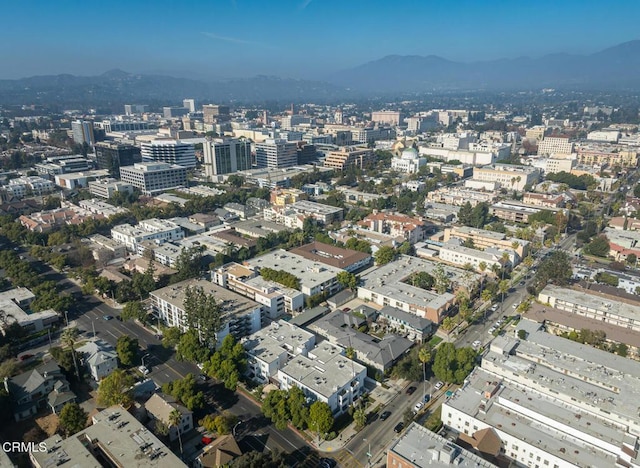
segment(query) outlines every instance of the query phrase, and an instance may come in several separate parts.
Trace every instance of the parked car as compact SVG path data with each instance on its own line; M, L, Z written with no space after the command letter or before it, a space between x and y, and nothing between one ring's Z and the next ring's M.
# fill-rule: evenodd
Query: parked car
M106 321L112 320L113 318L113 316L109 315L104 315L103 318Z
M412 386L408 388L407 387L406 394L411 395L415 392L417 388L414 386Z
M31 354L23 354L20 358L19 357L20 361L24 361L33 357L35 355Z
M425 394L423 398L424 403L428 403L430 401L431 397L431 395L429 394Z
M146 366L139 366L138 369L142 374L146 376L147 375L151 372L150 371Z
M434 388L437 390L441 390L439 389L443 388L444 384L442 381L438 381L434 386Z
M384 421L390 417L391 413L390 411L384 411L380 416L380 420Z
M424 404L424 403L420 401L418 402L417 402L413 409L414 412L417 413L421 410Z
M473 342L472 345L473 348L479 348L482 344L483 343L479 340L477 340Z
M395 433L399 433L403 430L404 426L404 424L403 422L399 422L393 429Z

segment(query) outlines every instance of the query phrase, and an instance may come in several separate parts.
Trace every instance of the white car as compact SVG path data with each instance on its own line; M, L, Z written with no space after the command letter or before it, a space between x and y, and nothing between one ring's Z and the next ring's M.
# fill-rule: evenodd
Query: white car
M493 334L496 330L496 328L495 327L491 327L488 331L489 334Z
M473 348L479 348L482 344L483 343L479 340L477 340L473 342L472 345Z
M147 375L151 372L150 371L146 366L139 366L138 369L142 374L146 376Z
M443 388L444 384L442 381L438 381L434 386L435 390L441 390L439 389Z
M420 411L420 410L423 406L423 402L420 401L414 406L413 411L416 413Z

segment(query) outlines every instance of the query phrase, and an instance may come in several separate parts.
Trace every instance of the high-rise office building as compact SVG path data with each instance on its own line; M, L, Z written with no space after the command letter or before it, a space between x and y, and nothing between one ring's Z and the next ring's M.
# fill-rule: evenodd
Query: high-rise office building
M138 147L131 145L112 142L100 142L95 144L95 152L97 165L98 169L107 169L112 177L120 178L120 167L125 166L129 166L142 161L141 151Z
M229 106L208 104L203 106L203 117L204 123L212 124L220 122L225 122L230 120L230 110Z
M171 139L160 139L142 144L142 157L143 161L149 161L163 162L182 166L188 168L194 168L196 164L195 149L193 144Z
M137 163L132 166L125 166L120 168L121 178L122 182L128 183L135 187L139 188L143 194L150 195L154 195L174 188L187 186L187 181L186 168L181 166L157 162L144 162Z
M258 168L278 168L295 166L297 163L297 143L279 139L269 139L260 143L256 143L255 147L256 155L256 163Z
M195 99L184 99L183 102L183 107L189 110L187 111L193 114L196 110Z
M246 139L215 139L210 141L205 142L203 146L204 154L204 161L205 173L208 178L219 174L227 174L251 169L252 165L251 150L251 145Z
M74 142L81 144L86 143L89 145L95 144L95 138L94 133L93 122L89 121L81 120L76 120L71 123L72 133Z
M163 107L163 116L168 119L181 117L185 115L190 111L184 107L172 106L165 106L167 107Z
M147 105L135 104L129 104L124 106L125 115L143 114L144 113L148 112L148 107Z
M318 153L315 145L307 143L303 141L299 141L297 144L297 160L298 164L307 164L312 163L317 161Z

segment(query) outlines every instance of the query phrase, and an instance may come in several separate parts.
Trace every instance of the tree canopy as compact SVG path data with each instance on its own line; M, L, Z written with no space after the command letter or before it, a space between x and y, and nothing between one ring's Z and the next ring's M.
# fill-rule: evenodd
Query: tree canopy
M536 294L542 290L546 284L552 283L561 286L566 286L569 282L572 276L572 269L570 259L567 253L560 251L554 251L541 262L537 270L533 283L533 289L532 293Z
M437 348L434 361L432 366L432 370L437 378L446 382L458 384L462 384L467 376L474 368L477 354L473 348L468 347L458 348L452 343L443 343Z
M121 405L127 407L133 402L131 388L135 382L132 376L129 375L120 369L116 369L109 375L101 380L98 389L97 395L99 404L107 407L115 405Z
M189 286L185 291L184 308L187 324L190 329L197 330L200 341L209 347L214 347L216 342L216 334L221 330L223 321L222 310L214 296L210 294L206 294L203 288L199 286Z
M127 335L121 335L117 340L116 347L116 351L119 359L122 365L127 366L133 365L138 353L139 345L138 340Z
M292 289L300 290L300 279L294 275L284 270L276 270L266 267L260 268L260 274L265 280L274 281Z
M193 410L203 408L205 404L205 399L202 391L196 391L196 382L194 374L188 374L185 378L172 381L167 383L162 386L163 393L170 395L177 399L186 407L190 410Z
M238 383L246 368L247 362L246 355L246 351L241 343L237 342L233 336L229 334L224 339L220 348L214 352L210 359L205 364L204 369L209 375L218 379L224 382L225 388L235 391Z
M60 412L59 417L59 424L66 436L68 437L84 429L87 425L88 413L76 403L67 403Z

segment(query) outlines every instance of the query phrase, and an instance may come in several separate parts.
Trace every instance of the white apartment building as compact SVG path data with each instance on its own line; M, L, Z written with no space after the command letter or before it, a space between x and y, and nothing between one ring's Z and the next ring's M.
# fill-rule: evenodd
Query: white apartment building
M187 186L187 170L184 166L170 164L159 162L144 162L137 163L132 166L125 166L120 168L120 173L122 181L140 189L143 194L148 195L155 195L164 191L176 188Z
M301 200L287 205L283 207L274 206L263 211L263 216L265 220L275 222L293 228L301 228L305 218L310 218L319 223L326 225L343 220L344 210L341 208L305 200Z
M187 319L184 308L185 295L188 287L197 287L202 288L205 294L214 296L223 313L224 321L222 328L216 335L216 341L219 346L226 336L231 334L238 340L260 330L262 326L264 312L262 306L256 302L236 293L219 286L209 281L192 279L184 281L153 291L150 295L154 311L165 324L170 327L178 327L185 333L188 329Z
M252 164L251 145L249 141L244 139L216 139L203 143L205 176L210 177L222 174L232 174L238 171L248 170L252 168Z
M187 168L194 168L196 165L195 148L193 144L178 140L168 139L157 139L149 142L142 143L141 150L143 161L150 162L161 162L173 165L178 165Z
M170 221L153 218L148 220L141 221L138 225L134 226L128 224L118 225L112 228L111 233L112 238L117 242L126 246L127 250L137 253L140 248L140 244L145 241L153 241L159 244L166 242L180 240L184 238L184 232L178 225Z
M300 279L300 291L306 296L312 296L326 292L329 296L339 291L341 287L337 281L337 274L344 270L321 263L309 260L303 257L284 250L276 250L247 261L249 267L258 271L262 268L266 267L276 270L283 270L292 274Z
M465 384L442 404L442 421L446 426L463 434L465 439L487 429L494 430L500 441L500 454L511 459L519 466L559 468L570 467L639 467L640 463L638 456L640 428L640 418L637 409L640 398L640 363L541 331L539 324L523 320L517 325L527 336L522 340L504 336L496 337L482 360L482 365L465 380Z
M570 154L573 153L574 148L574 144L570 141L568 137L544 137L538 144L538 155Z
M93 379L98 382L112 373L118 366L117 354L111 345L101 340L93 340L85 343L82 347L77 348L77 352L82 356L82 360L88 369Z
M414 148L410 147L403 151L400 157L393 157L391 163L391 169L400 172L414 174L418 172L420 168L426 165L426 158L418 156L418 151Z
M305 394L309 398L327 403L335 416L342 414L366 392L364 384L366 376L366 367L346 357L343 349L324 340L305 355L299 354L290 359L277 373L277 378L281 389L287 390L293 386L300 388Z
M498 183L503 187L512 190L522 191L526 184L530 186L539 180L540 174L539 170L530 166L509 165L503 164L492 165L474 168L473 173L473 180L484 182L494 182Z
M389 125L394 126L398 126L402 121L403 117L401 111L390 111L376 111L372 112L371 117L371 121L377 123Z
M483 250L479 250L463 246L457 239L452 239L440 246L439 257L442 261L462 267L470 264L476 272L490 272L494 264L501 268L503 265L502 256L503 252L509 253L509 261L504 263L515 264L518 257L517 253L510 249L506 250L499 250L495 248L488 247ZM480 269L480 264L484 264L484 270Z
M306 356L316 343L314 334L283 320L279 320L245 338L242 343L248 353L247 366L247 373L251 379L264 384L268 383L270 379L276 378L279 370L283 368L292 357L300 355Z
M567 158L554 157L550 157L546 159L544 165L544 169L545 173L571 172L572 169L576 167L577 161L575 157Z
M299 291L262 278L256 271L236 263L229 263L212 272L212 282L243 295L263 305L270 318L275 319L286 313L290 314L301 312L304 307L304 295Z
M106 178L88 182L89 191L94 196L106 199L113 197L118 192L133 193L133 187L131 184L111 178Z
M256 164L257 168L281 168L295 166L297 163L297 143L288 141L281 139L267 139L266 141L255 144Z
M21 199L30 194L40 196L53 192L56 188L53 182L47 179L37 176L26 176L9 180L9 184L2 187L7 194Z

